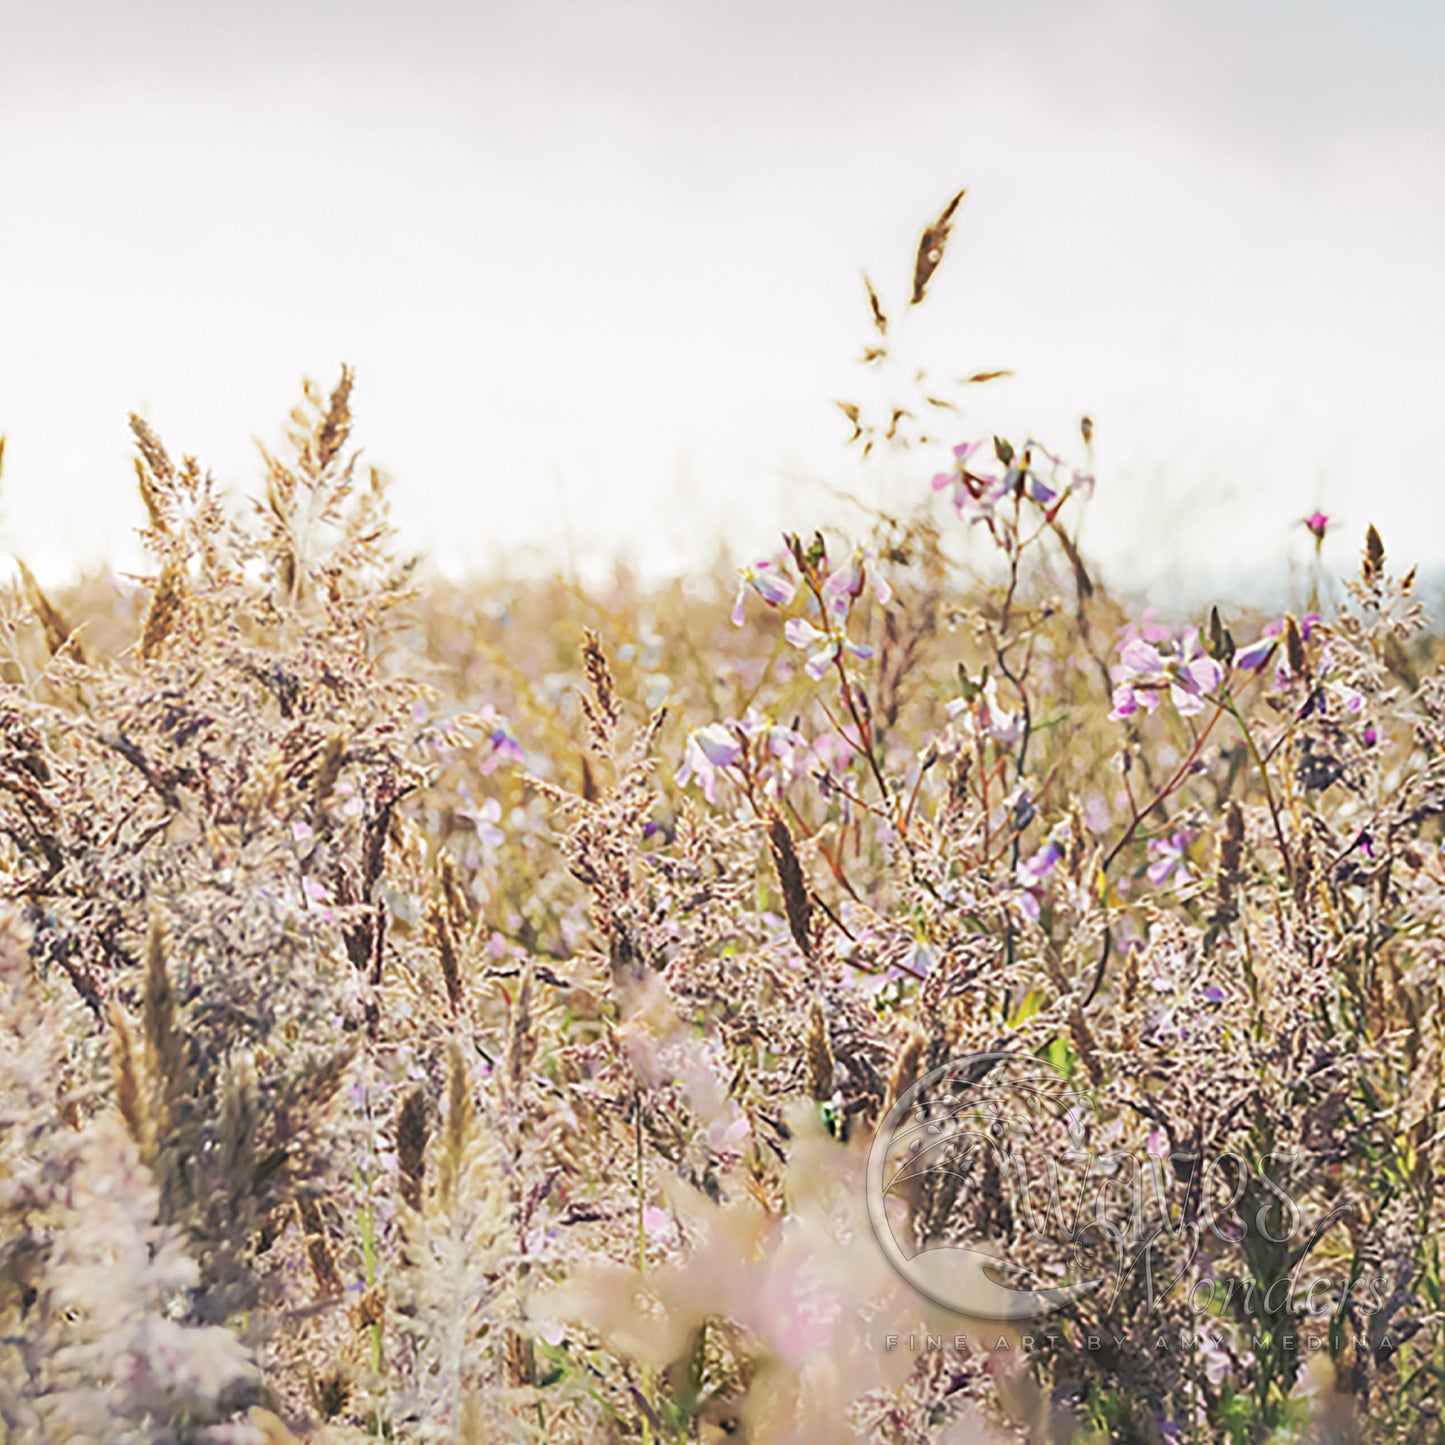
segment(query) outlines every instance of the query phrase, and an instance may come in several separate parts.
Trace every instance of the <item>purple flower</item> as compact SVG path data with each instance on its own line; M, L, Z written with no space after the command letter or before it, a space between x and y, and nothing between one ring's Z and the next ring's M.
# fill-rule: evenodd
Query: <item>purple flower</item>
M1192 836L1182 831L1176 831L1166 838L1150 840L1148 851L1156 857L1147 870L1147 876L1151 884L1159 888L1177 873L1177 884L1182 884L1188 880L1190 870L1186 853Z
M824 583L824 589L829 601L829 610L841 617L847 615L851 602L862 593L866 581L870 583L877 602L885 606L892 596L891 586L876 568L877 553L872 549L856 548L847 564L835 570Z
M1157 649L1140 639L1132 639L1121 648L1121 667L1124 678L1114 688L1111 718L1117 720L1133 715L1141 709L1150 713L1159 706L1160 693L1167 684L1164 661Z
M1274 651L1278 644L1277 636L1264 634L1255 642L1235 653L1233 663L1237 669L1252 671L1262 668Z
M716 802L716 780L718 773L735 763L742 753L742 744L726 723L715 723L693 731L687 741L682 764L676 775L678 786L686 786L693 777L697 777L708 803Z
M484 851L490 857L505 840L505 832L499 825L502 815L501 802L495 798L486 798L479 808L459 812L459 816L472 822Z
M1003 708L998 700L996 680L990 676L972 701L960 697L947 703L947 711L951 719L962 718L962 726L967 733L976 738L988 738L1005 748L1013 747L1022 737L1022 722L1015 714Z
M1331 522L1331 518L1320 510L1316 509L1303 519L1304 524L1315 538L1317 543L1321 543Z
M775 798L798 777L805 773L813 758L813 750L806 737L796 730L779 724L755 708L750 708L737 727L749 741L762 740L765 759L772 759L773 765L764 781L764 792Z
M796 592L796 585L783 569L780 563L765 559L739 569L740 584L731 616L734 625L741 626L744 620L744 606L747 589L751 586L769 606L784 606L792 600Z
M971 521L991 522L996 504L1008 496L1017 475L1011 473L1003 478L973 474L966 464L984 443L980 441L954 446L955 467L950 471L940 472L933 477L932 486L935 491L952 490L951 502L960 518L966 510L972 513Z
M1036 923L1039 918L1040 907L1046 896L1044 885L1064 856L1064 845L1070 840L1071 830L1066 822L1055 827L1042 847L1031 856L1017 864L1016 877L1022 892L1018 899L1021 909L1030 920Z
M1041 884L1052 872L1062 857L1062 850L1058 842L1051 839L1028 859L1020 862L1017 869L1018 882L1026 888L1034 888Z
M1067 482L1059 484L1059 473L1066 470L1063 460L1031 438L1025 448L1022 467L1008 475L1011 485L1019 485L1021 479L1023 493L1044 508L1050 521L1056 516L1069 496L1078 493L1092 498L1096 478L1088 474L1072 471ZM1046 482L1033 463L1035 456L1041 456L1051 467L1050 477Z
M491 703L483 705L475 717L478 722L487 728L486 743L488 750L480 761L479 769L485 776L506 763L521 763L525 754L512 732L506 718L501 715Z
M1329 689L1343 704L1348 712L1353 715L1357 715L1362 712L1365 700L1364 696L1360 691L1340 682L1329 683Z
M872 649L847 639L840 629L824 632L803 618L793 618L785 625L784 634L789 645L802 650L815 649L805 665L806 673L816 681L821 679L842 648L857 658L866 660L872 656Z
M1204 654L1196 629L1190 629L1177 644L1175 656L1165 659L1155 647L1137 638L1125 643L1121 650L1121 665L1115 675L1120 677L1113 693L1113 707L1109 716L1116 720L1130 716L1142 709L1151 713L1158 705L1161 692L1167 687L1176 710L1183 716L1192 716L1203 710L1203 696L1223 681L1223 670L1218 662Z

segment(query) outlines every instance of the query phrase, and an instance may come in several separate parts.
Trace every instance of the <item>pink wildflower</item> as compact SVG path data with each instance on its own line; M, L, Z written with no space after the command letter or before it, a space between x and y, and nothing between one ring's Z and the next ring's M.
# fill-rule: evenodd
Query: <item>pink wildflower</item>
M742 744L726 723L715 723L693 731L687 741L682 765L675 776L679 786L685 786L696 776L708 803L716 802L716 780L719 772L734 764L742 754Z

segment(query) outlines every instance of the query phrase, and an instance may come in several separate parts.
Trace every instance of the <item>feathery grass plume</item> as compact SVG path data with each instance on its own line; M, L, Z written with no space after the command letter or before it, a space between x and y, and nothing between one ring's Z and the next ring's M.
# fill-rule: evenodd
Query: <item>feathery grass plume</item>
M1245 830L1243 811L1237 801L1231 801L1226 811L1224 831L1220 840L1218 865L1216 872L1214 909L1211 921L1211 929L1217 932L1231 925L1238 917L1238 905L1237 892L1243 876L1242 865Z
M187 1073L174 984L168 968L166 930L160 912L156 909L151 912L148 930L142 1016L146 1069L153 1090L152 1117L155 1125L154 1136L159 1143L170 1130L175 1103L187 1093Z
M347 739L343 733L335 733L327 740L317 766L312 788L311 807L314 813L319 812L331 797L347 761Z
M464 892L463 875L452 853L444 851L438 857L437 876L441 900L447 914L449 924L454 934L461 933L467 929L471 919L471 911Z
M1314 868L1315 862L1313 840L1309 832L1305 831L1300 836L1294 853L1292 875L1292 887L1296 905L1302 914L1308 914L1311 910L1315 885Z
M429 903L426 918L428 935L436 952L443 977L452 1017L458 1020L466 1010L467 1002L447 905L443 899L435 898Z
M352 1395L352 1381L344 1370L336 1368L311 1379L309 1392L312 1405L323 1421L330 1421L340 1414L346 1407Z
M915 263L911 304L918 305L924 298L927 286L942 260L951 232L954 215L967 190L961 188L944 208L936 219L924 232L919 241Z
M1297 677L1302 677L1307 670L1308 662L1303 641L1298 622L1291 613L1286 615L1286 658L1291 672Z
M534 966L529 958L522 970L516 996L509 1013L505 1075L510 1099L514 1106L520 1103L538 1044L538 1035L533 1010L534 986Z
M27 598L41 625L47 648L53 656L69 646L69 651L76 660L84 664L86 657L75 631L46 594L30 569L23 560L15 558Z
M140 1076L128 1019L117 1001L112 1000L108 1009L111 1026L112 1062L116 1103L129 1132L144 1157L152 1146L148 1128L149 1119L144 1096L144 1087Z
M308 1195L303 1195L297 1199L297 1211L304 1234L307 1256L318 1292L323 1296L339 1295L343 1288L330 1245L324 1220L316 1201Z
M254 1182L257 1134L259 1125L258 1079L254 1052L247 1047L236 1051L230 1060L222 1089L217 1170L219 1180L229 1199L236 1201L243 1199L250 1193Z
M149 661L155 658L172 632L182 609L185 596L184 569L173 565L164 568L159 576L144 620L140 642L140 653L142 660Z
M790 931L797 945L806 957L814 958L816 945L813 933L813 903L788 823L775 809L769 816L767 828L770 851L778 883L781 890Z
M470 1077L459 1045L454 1039L448 1046L447 1113L441 1138L442 1145L437 1174L439 1199L448 1213L455 1209L459 1187L467 1164L468 1150L472 1137L475 1112Z
M150 426L138 414L130 413L129 423L139 454L137 465L142 495L156 531L165 531L164 521L172 504L172 494L177 480L175 468L165 448Z
M1379 533L1374 524L1370 524L1367 530L1361 565L1361 577L1366 586L1373 586L1382 579L1385 559L1385 548Z
M620 706L611 669L598 635L588 627L583 634L583 657L584 671L591 694L582 693L581 700L593 747L600 753L606 753L614 736L620 716Z
M601 797L601 792L587 754L583 751L579 754L580 770L579 796L586 802L595 802ZM584 697L584 708L588 705Z
M653 710L644 726L638 732L631 747L630 767L635 774L640 774L650 766L661 734L669 716L669 710L665 704Z
M826 1018L821 1000L815 996L810 1007L804 1045L805 1060L809 1090L815 1101L823 1102L832 1097L834 1089L835 1060L830 1041Z
M888 320L877 292L869 276L865 270L863 277L873 322L875 328L881 337L886 336L888 328Z
M532 1341L515 1329L509 1326L504 1330L503 1363L504 1376L508 1384L517 1387L531 1387L535 1378L535 1367Z
M425 1174L425 1155L429 1132L426 1092L420 1085L408 1092L398 1113L397 1124L397 1153L401 1197L411 1209L420 1212Z
M909 1034L897 1057L890 1079L889 1103L896 1102L916 1083L920 1075L920 1068L927 1046L926 1036L915 1030Z
M299 430L296 438L299 442L302 469L309 476L318 480L325 476L349 440L352 423L349 402L354 383L354 370L348 365L343 365L341 377L324 406L319 424L312 427L304 416L298 419ZM308 399L319 409L322 405L319 391L308 393Z
M476 1109L471 1078L460 1044L454 1039L447 1045L447 1112L440 1134L430 1140L419 1212L403 1201L400 1267L392 1272L393 1324L402 1335L391 1392L397 1409L427 1423L417 1439L460 1439L460 1424L471 1400L495 1391L493 1406L509 1396L504 1331L514 1316L507 1261L511 1223L509 1196L498 1140ZM487 1439L508 1437L494 1417Z
M133 460L140 494L147 513L151 533L159 539L168 533L167 519L164 506L149 467L140 455ZM133 428L137 419L132 417Z

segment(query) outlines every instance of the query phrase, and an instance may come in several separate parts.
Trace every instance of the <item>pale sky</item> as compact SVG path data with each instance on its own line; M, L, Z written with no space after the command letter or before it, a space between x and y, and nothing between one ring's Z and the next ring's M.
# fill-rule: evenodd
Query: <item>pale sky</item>
M1099 489L1085 543L1126 577L1191 591L1218 573L1308 552L1298 518L1318 504L1345 524L1327 555L1348 568L1370 519L1400 560L1445 563L1445 481L1437 468L1445 344L1445 8L1434 4L1100 0L925 3L384 3L0 2L0 428L10 435L0 499L0 546L50 576L105 559L134 566L135 497L125 416L133 408L239 492L260 476L252 437L274 443L305 374L329 383L344 359L357 367L358 440L396 478L395 511L407 540L453 571L528 556L588 563L620 551L653 571L771 547L780 529L846 516L821 482L902 498L926 493L936 458L916 454L860 478L832 399L858 391L865 266L892 303L905 294L918 232L956 188L968 186L944 268L898 340L903 354L946 375L1011 366L1017 377L976 391L948 440L1002 430L1071 448L1082 412L1096 419Z

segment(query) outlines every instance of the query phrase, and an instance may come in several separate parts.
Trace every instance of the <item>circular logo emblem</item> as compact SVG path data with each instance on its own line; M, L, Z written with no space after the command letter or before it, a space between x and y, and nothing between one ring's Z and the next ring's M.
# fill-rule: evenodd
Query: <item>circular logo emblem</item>
M1041 1317L1098 1289L1102 1277L1070 1279L1086 1256L1072 1223L1048 1204L1059 1201L1057 1165L1083 1157L1084 1123L1095 1115L1092 1096L1072 1086L1058 1070L1031 1055L982 1053L959 1057L925 1075L903 1093L883 1119L868 1155L867 1206L875 1237L894 1268L920 1294L960 1314L983 1320L1018 1321ZM1019 1240L1021 1228L1029 1243L1028 1260L1010 1258L1006 1240ZM1039 1277L1046 1262L1050 1278Z

